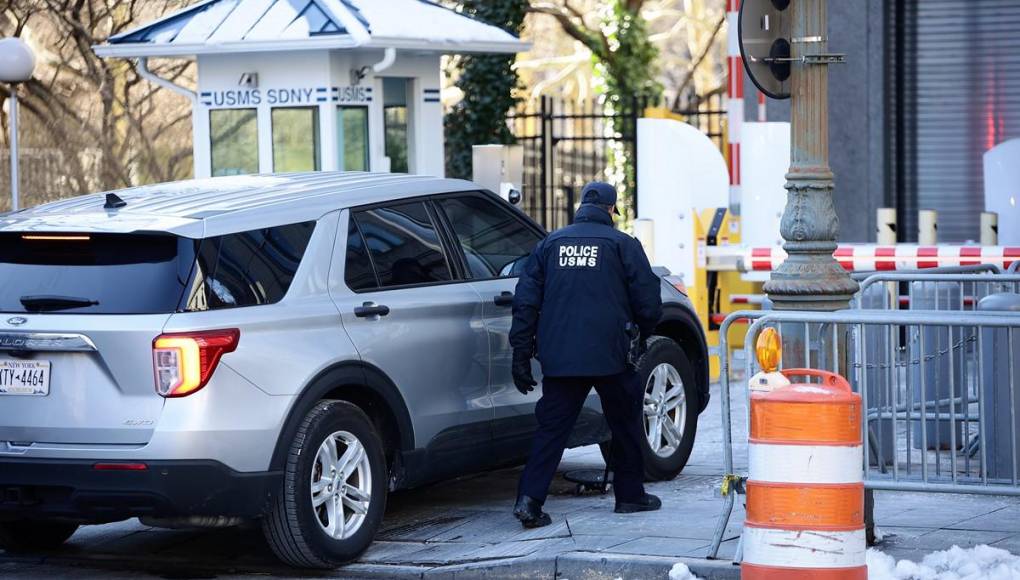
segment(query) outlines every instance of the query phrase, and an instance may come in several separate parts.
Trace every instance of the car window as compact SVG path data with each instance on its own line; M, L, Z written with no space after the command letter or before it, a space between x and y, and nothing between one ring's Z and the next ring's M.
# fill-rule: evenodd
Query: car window
M300 264L315 227L315 221L295 224L209 238L201 241L196 261L191 293L186 306L186 311L200 311L275 303L284 297Z
M463 249L471 276L475 279L484 279L517 275L524 261L541 239L540 235L526 225L510 211L494 202L477 195L440 198L437 202L451 224Z
M134 314L171 313L179 309L195 256L197 241L166 234L0 232L0 313L44 312L82 314ZM66 303L47 303L46 297L63 297Z
M378 281L374 271L362 236L355 220L351 218L348 230L345 265L345 280L349 288L356 291L371 289L378 287Z
M450 281L452 277L447 258L443 251L435 225L423 202L410 202L374 209L355 212L354 216L370 255L381 288Z

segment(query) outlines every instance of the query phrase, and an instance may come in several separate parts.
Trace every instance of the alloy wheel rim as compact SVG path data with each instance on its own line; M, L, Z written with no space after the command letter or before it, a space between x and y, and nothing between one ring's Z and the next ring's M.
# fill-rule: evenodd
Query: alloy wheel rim
M660 457L669 457L676 452L682 439L686 421L686 398L683 382L676 368L668 363L661 363L653 369L646 383L644 399L644 420L646 437L653 452Z
M325 438L317 452L313 464L310 483L312 509L321 528L331 539L342 540L350 537L358 531L363 524L371 502L372 473L365 447L356 436L346 431L338 431Z

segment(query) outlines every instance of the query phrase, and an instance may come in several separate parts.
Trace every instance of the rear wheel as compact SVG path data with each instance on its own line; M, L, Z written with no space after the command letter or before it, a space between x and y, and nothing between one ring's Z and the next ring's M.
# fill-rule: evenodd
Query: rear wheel
M334 568L356 558L370 545L381 523L386 503L386 464L382 443L370 419L355 405L339 401L321 401L308 413L298 430L288 456L283 485L263 523L264 532L274 553L287 564L303 568Z
M641 358L636 369L640 381L645 385L643 423L646 436L642 446L646 480L656 481L673 479L683 470L692 452L697 429L699 396L692 366L682 348L672 339L656 336L649 340L647 353ZM611 462L609 443L603 443L600 447L607 462Z
M20 552L35 550L44 550L57 548L72 536L78 528L78 524L60 521L44 520L16 520L12 521L0 522L0 548L11 551Z

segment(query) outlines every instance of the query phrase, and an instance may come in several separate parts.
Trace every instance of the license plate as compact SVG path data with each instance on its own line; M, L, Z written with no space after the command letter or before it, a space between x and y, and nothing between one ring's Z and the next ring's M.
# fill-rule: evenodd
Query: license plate
M50 361L22 361L2 360L0 364L0 396L7 395L44 396L49 395L50 381Z

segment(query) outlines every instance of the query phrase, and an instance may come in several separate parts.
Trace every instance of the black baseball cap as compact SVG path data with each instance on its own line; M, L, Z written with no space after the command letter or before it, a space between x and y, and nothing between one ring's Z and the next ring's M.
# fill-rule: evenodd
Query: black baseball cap
M582 197L581 204L587 204L596 205L604 207L612 206L613 212L619 215L619 211L616 206L617 200L617 192L614 186L608 183L599 181L594 181L586 184L582 190Z

